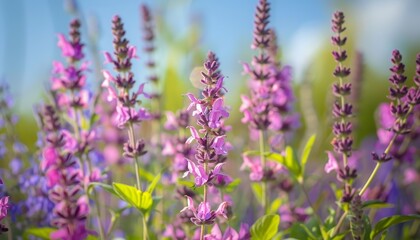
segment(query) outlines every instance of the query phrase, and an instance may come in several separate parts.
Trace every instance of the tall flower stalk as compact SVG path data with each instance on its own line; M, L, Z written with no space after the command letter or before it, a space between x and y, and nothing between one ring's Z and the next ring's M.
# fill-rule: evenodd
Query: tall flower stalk
M264 139L266 138L266 131L270 124L269 114L270 110L270 93L271 88L266 83L271 76L270 67L273 61L268 53L268 49L270 41L270 30L268 29L269 17L269 13L270 9L269 4L266 0L260 0L256 9L254 31L254 39L251 48L259 50L259 54L253 58L252 65L252 69L247 65L245 65L245 71L250 75L251 95L250 97L242 96L242 103L241 110L244 114L243 123L248 123L252 131L257 131L258 133L260 153L260 161L263 178L260 180L262 185L262 206L265 213L268 203L267 191L266 164L266 160L264 155L265 147Z
M394 65L390 68L391 74L389 80L391 84L388 97L391 101L390 106L390 111L395 120L389 130L391 133L388 144L383 153L379 154L373 152L372 155L373 160L377 162L374 169L366 182L359 192L360 197L364 194L373 180L380 168L382 164L389 161L394 157L389 154L398 136L410 133L411 127L407 120L413 111L420 102L420 54L417 55L416 64L416 73L414 80L415 86L408 88L405 83L407 78L404 74L405 70L405 66L402 62L402 56L398 50L393 50L391 61Z
M101 86L108 90L107 101L116 101L116 125L122 129L127 129L129 139L124 145L124 156L134 160L134 169L136 177L136 187L140 190L142 189L139 172L139 158L146 153L145 148L145 142L141 139L136 139L134 128L136 124L140 124L141 122L150 118L150 114L143 108L136 110L136 105L142 103L137 97L141 95L148 97L150 96L144 93L144 84L140 84L136 91L132 91L135 84L134 74L131 70L132 65L131 62L133 58L136 58L136 48L129 45L129 41L125 37L125 32L123 23L119 16L114 16L112 23L112 29L114 37L114 57L108 52L105 53L106 62L113 64L114 69L118 74L114 77L108 70L103 70L104 80Z
M229 178L222 171L222 166L225 164L226 156L230 147L226 141L224 132L219 131L221 126L223 126L223 119L227 118L229 114L224 104L223 93L223 78L218 69L219 65L213 53L209 53L208 57L204 64L205 72L202 72L202 76L201 83L205 86L201 94L201 98L197 98L191 93L187 93L190 103L188 110L193 109L192 115L196 117L196 123L201 128L197 130L194 126L189 126L191 136L187 139L186 144L190 144L194 141L197 143L195 159L197 163L188 158L188 170L184 175L184 177L190 174L194 176L195 180L195 186L199 187L203 186L203 200L199 205L196 209L192 197L186 196L188 205L180 211L183 212L189 209L195 216L190 218L191 222L201 227L200 234L200 240L204 239L205 231L205 225L210 225L214 224L218 215L221 215L227 218L224 211L227 206L227 202L222 202L216 211L212 210L209 202L208 187L214 184L217 178Z
M68 149L68 145L71 144L65 136L54 107L46 105L43 110L43 114L44 128L47 144L43 150L43 160L41 163L41 167L45 172L47 180L47 184L51 189L49 193L49 197L55 204L53 211L54 217L51 224L59 229L54 232L49 236L53 239L85 239L91 232L86 229L86 221L89 211L89 207L87 199L83 192L78 166L76 160Z
M334 150L337 155L341 155L341 166L338 166L337 170L338 178L344 182L344 193L341 201L344 203L350 203L353 197L354 191L352 187L352 183L357 176L357 170L350 167L347 159L351 156L352 152L353 139L352 136L352 124L350 120L353 113L353 105L347 100L351 94L351 83L345 81L350 74L350 69L344 66L344 62L347 58L347 52L343 48L347 40L348 39L341 34L347 29L344 26L344 14L341 12L337 12L333 14L332 23L332 29L335 34L332 38L332 44L338 48L331 53L338 65L336 67L333 74L339 81L333 84L333 93L336 97L332 112L335 119L333 126L334 137L332 143Z
M76 157L80 163L80 171L83 178L82 184L86 193L90 182L100 181L101 177L101 172L98 167L98 163L94 168L90 155L95 148L96 133L94 125L94 122L90 121L91 117L90 93L87 89L86 84L87 77L86 74L88 62L83 60L84 56L83 49L84 45L81 41L80 22L77 18L70 22L69 38L68 39L62 34L58 35L59 40L57 45L61 48L62 54L66 59L66 63L62 63L57 61L53 63L52 91L57 109L59 110L63 118L69 122L71 126L71 131L63 130L63 136L65 136L67 142L66 147L68 152ZM96 209L101 238L105 238L101 220L99 203L95 191L93 198Z

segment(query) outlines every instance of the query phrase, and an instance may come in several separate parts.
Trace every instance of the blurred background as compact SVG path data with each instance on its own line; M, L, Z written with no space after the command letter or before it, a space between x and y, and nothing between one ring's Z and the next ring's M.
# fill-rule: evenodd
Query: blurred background
M21 116L18 129L24 143L33 143L36 137L35 131L26 131L36 124L32 115L32 106L43 100L45 90L49 83L52 61L61 59L57 43L57 33L67 33L69 20L79 15L83 23L82 41L86 44L87 59L92 62L90 86L95 87L101 79L95 64L103 64L103 52L112 50L111 17L118 13L125 23L128 40L141 50L143 44L139 11L140 3L146 3L152 8L156 21L158 47L156 57L160 76L165 82L164 93L170 101L166 101L165 108L170 111L182 107L185 99L181 96L192 87L190 75L195 66L199 66L210 49L219 56L223 74L227 76L228 100L237 122L241 117L237 109L240 103L239 94L246 92L246 79L242 74L241 62L249 62L254 53L250 48L252 37L254 12L257 1L229 0L157 0L127 1L97 0L83 1L69 0L65 1L47 0L29 1L0 1L0 78L9 84L15 100L15 107ZM305 119L302 126L307 134L314 132L320 123L328 123L330 112L329 95L334 63L330 53L332 49L330 42L330 19L333 12L339 9L345 12L349 38L348 51L350 58L347 63L354 68L357 63L361 72L360 83L358 116L366 116L359 119L358 138L375 134L375 123L372 115L380 102L385 100L391 51L396 48L402 51L410 78L413 74L415 54L420 51L420 30L417 25L420 21L420 2L415 0L325 1L302 0L298 1L277 1L271 1L271 25L277 32L283 64L292 65L297 99L296 108L300 109ZM140 60L134 63L134 71L139 82L144 82L145 69L141 51L139 51Z

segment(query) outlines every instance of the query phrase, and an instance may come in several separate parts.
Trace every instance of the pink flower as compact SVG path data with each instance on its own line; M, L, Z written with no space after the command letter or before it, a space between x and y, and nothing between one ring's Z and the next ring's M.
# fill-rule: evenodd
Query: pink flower
M187 210L191 210L195 216L191 218L192 222L197 225L210 225L214 223L217 216L222 216L226 218L228 218L227 217L224 212L226 207L227 207L227 202L222 202L219 206L216 211L212 210L211 209L210 204L207 202L201 202L198 207L199 208L195 208L193 199L191 197L187 196L186 195L187 198L188 206L183 208L180 212L183 212Z
M191 129L190 130L192 136L191 136L187 139L186 144L190 144L192 141L196 140L198 142L202 141L201 138L198 133L196 129L194 128L196 127L191 126L187 128Z
M7 215L8 210L10 206L8 203L9 199L9 196L5 196L0 199L0 221L6 217Z
M224 103L222 98L219 98L213 103L212 108L212 109L209 116L209 124L208 124L210 128L217 128L219 127L221 123L220 118L223 117L228 117L229 115L229 114L224 107L223 104Z
M201 186L210 182L215 178L221 176L221 177L225 176L222 172L222 166L226 163L220 163L215 166L213 170L211 170L208 175L202 165L197 165L189 159L185 159L188 163L188 169L189 170L184 173L183 178L191 174L195 177L195 186L197 187Z
M227 155L228 151L230 150L231 146L224 141L225 137L224 135L222 136L218 136L213 139L213 143L211 145L212 148L214 148L216 154L219 155Z
M334 170L337 171L339 168L338 163L332 152L328 151L327 150L328 157L328 161L325 166L324 169L326 173L329 173Z

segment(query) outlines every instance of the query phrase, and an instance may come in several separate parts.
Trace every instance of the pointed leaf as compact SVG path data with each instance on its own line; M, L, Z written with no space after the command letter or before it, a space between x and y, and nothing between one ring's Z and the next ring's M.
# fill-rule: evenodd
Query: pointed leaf
M155 177L149 186L147 190L147 192L152 193L153 193L153 192L161 177L161 174L156 175Z
M153 203L152 195L148 192L143 192L132 186L130 186L125 184L117 183L113 183L113 187L115 191L121 198L132 206L138 209L138 210L144 214L145 213L150 210Z
M304 175L306 165L310 154L313 146L316 139L316 135L315 134L310 137L305 146L302 155L301 161L302 171Z
M116 196L120 196L115 192L114 187L108 184L97 182L90 182L88 188L88 192L90 192L91 191L93 187L98 186L105 190L106 191Z
M294 177L299 181L302 175L302 168L297 160L294 156L294 154L293 149L289 146L287 146L285 150L285 156L282 155L278 153L273 153L273 152L264 154L266 155L266 156L269 160L273 160L281 164L287 168Z
M380 220L374 227L370 235L371 239L374 239L378 234L392 226L397 224L413 220L420 220L420 215L394 215L396 216L387 217Z
M367 201L362 204L362 208L376 208L374 209L383 208L390 208L394 207L394 205L389 203L384 202L379 200L370 200L368 201Z
M31 235L41 239L46 239L46 240L50 239L50 234L58 229L51 228L45 227L47 228L32 228L26 229L23 235L23 239L25 240L29 240Z
M250 231L251 233L251 239L253 240L272 239L276 234L277 233L280 221L280 217L279 215L269 214L271 215L266 215L258 219L252 226Z

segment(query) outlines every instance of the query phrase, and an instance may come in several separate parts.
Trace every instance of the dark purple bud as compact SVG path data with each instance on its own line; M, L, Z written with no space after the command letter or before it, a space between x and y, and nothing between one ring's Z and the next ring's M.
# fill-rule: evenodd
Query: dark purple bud
M341 117L347 117L352 115L352 105L348 103L345 103L344 106L341 106L340 103L336 102L335 102L333 106L333 115L338 118Z
M344 18L345 18L343 12L339 11L338 11L334 13L332 19L332 28L333 32L338 33L338 34L344 32L346 29L343 25L345 21Z
M331 39L331 40L334 46L335 45L340 46L340 47L345 45L346 41L347 41L347 37L336 36L332 36Z
M372 155L372 159L375 161L382 162L386 162L391 160L392 158L392 157L384 153L383 153L379 156L377 153L373 152L370 154Z
M344 139L340 138L334 138L332 142L332 144L334 148L335 151L341 153L345 154L346 156L350 156L351 154L353 141L351 137L345 137Z
M350 83L342 83L344 84L340 86L338 83L334 83L336 84L333 84L333 92L337 97L349 95L351 94L351 90L352 84Z
M407 86L398 86L398 85L395 87L390 87L389 90L390 95L389 96L390 99L394 100L402 98L408 93L408 89Z
M337 66L334 71L333 74L335 77L339 77L343 78L349 76L351 72L350 69L351 68Z
M350 203L352 200L355 193L355 190L349 185L345 185L343 195L341 201L345 203Z
M340 180L346 181L354 179L357 177L357 171L356 169L352 169L348 166L347 166L343 169L339 169L338 173L337 173Z
M336 51L332 51L332 54L334 58L337 62L342 62L347 59L347 55L346 51L342 51L340 52Z
M395 117L399 119L403 119L406 118L408 113L410 109L409 105L407 103L403 103L396 105L393 103L391 103L391 112Z
M407 95L408 103L413 106L416 105L420 104L420 90L418 87L417 89L413 87L411 88L410 88Z
M260 0L256 9L254 24L254 40L252 46L254 48L267 48L269 44L269 38L270 32L267 26L269 22L269 17L270 17L269 13L270 9L269 4L266 0Z
M402 60L402 56L399 51L400 50L395 49L395 51L394 49L392 53L392 57L391 59L392 63L398 65Z
M333 133L337 136L347 136L351 134L352 132L352 126L351 122L335 122L333 126Z

